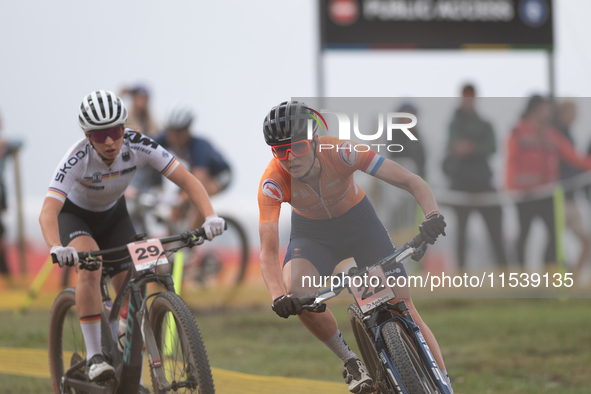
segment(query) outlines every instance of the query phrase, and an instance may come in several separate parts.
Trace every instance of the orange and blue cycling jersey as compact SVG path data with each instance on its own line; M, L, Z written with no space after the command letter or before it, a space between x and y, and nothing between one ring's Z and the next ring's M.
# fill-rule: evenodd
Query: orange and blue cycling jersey
M354 142L327 136L319 138L319 143L322 147L317 153L322 169L320 180L320 194L316 193L309 185L292 178L276 158L272 159L263 175L260 183L258 197L260 213L260 222L274 222L278 221L281 203L290 203L296 213L306 218L319 220L339 217L356 205L365 197L365 192L354 183L353 173L358 170L374 175L385 159L362 145L357 146ZM324 148L332 144L332 148Z

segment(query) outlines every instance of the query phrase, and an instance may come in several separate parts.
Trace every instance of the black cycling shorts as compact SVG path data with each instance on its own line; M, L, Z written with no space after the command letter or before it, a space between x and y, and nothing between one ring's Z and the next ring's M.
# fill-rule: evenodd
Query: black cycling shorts
M338 264L345 259L353 257L358 267L363 268L374 264L395 252L396 248L388 232L378 218L367 196L344 214L336 218L317 220L306 218L292 211L291 230L290 241L283 265L295 258L302 258L311 262L318 271L321 276L331 275ZM388 270L388 274L395 277L407 275L402 263L398 263Z
M86 235L92 237L97 243L101 250L113 248L125 245L132 241L132 237L136 234L130 217L126 207L125 198L121 197L112 208L106 211L96 212L86 210L76 205L67 199L58 217L61 244L66 246L74 239L79 236ZM103 268L111 277L130 268L131 258L127 250L104 257Z

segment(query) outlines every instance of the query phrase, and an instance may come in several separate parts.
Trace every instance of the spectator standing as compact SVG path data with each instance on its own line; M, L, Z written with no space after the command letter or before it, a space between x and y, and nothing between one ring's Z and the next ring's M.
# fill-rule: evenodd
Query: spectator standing
M19 149L22 143L17 141L15 142L5 140L1 134L2 128L2 119L0 118L0 274L7 283L11 284L12 280L10 275L10 271L7 264L5 244L4 239L5 229L1 219L1 215L6 211L7 205L6 190L4 180L4 169L7 158Z
M160 128L152 115L149 104L150 97L150 93L147 87L143 85L137 85L130 88L125 88L121 90L120 95L129 95L132 99L132 105L129 112L128 121L129 127L130 127L139 132L152 138L156 137Z
M577 260L574 271L577 276L580 272L584 263L589 257L589 253L591 250L591 234L586 230L582 220L582 217L574 197L575 190L567 190L564 195L565 199L564 209L566 222L567 227L574 233L581 243L582 247ZM576 104L572 101L568 100L558 104L554 121L555 128L574 145L574 141L570 130L573 123L576 118L577 112ZM563 159L560 159L560 180L566 180L582 173L580 169L573 166Z
M475 111L475 103L476 91L474 85L467 84L462 87L462 99L460 107L457 109L449 126L449 139L446 157L444 161L444 171L450 178L452 190L471 193L484 192L492 192L496 189L491 185L492 173L488 160L489 156L496 152L496 141L492 126ZM463 269L465 265L466 244L468 219L471 212L475 210L480 212L484 219L493 245L497 263L504 268L507 263L502 234L502 210L500 206L480 206L458 205L454 207L458 220L457 252L459 269Z
M553 196L535 195L535 189L558 181L560 176L560 160L562 159L578 169L591 170L591 157L579 155L570 141L552 125L552 106L549 99L539 96L531 96L525 111L510 135L508 144L507 173L507 189L523 192L523 197L517 204L520 226L520 233L517 246L519 262L523 264L525 260L525 245L532 220L537 216L541 217L547 228L549 239L545 254L545 263L556 262L556 246Z
M406 135L402 133L393 133L391 143L405 146L402 151L394 153L390 153L389 158L395 161L400 158L408 158L412 160L416 168L416 174L420 176L421 178L426 179L425 163L425 151L424 146L420 137L421 134L417 125L412 130L413 135L418 138L416 141L410 141ZM412 103L406 102L401 105L396 112L405 113L409 113L418 117L418 110ZM397 123L404 123L403 120L398 119Z
M7 150L7 143L0 134L0 214L3 214L6 209L6 196L4 183L3 176L3 172L4 166ZM7 265L5 248L4 239L4 234L5 230L2 222L0 220L0 275L9 283L11 283L10 273ZM2 120L0 117L0 133L2 129Z
M129 127L151 138L155 139L158 135L159 131L159 127L150 109L150 92L145 85L138 84L130 88L123 88L120 93L120 96L125 95L130 95L132 104L130 109L127 123ZM149 166L145 166L137 172L130 190L127 195L129 197L134 195L136 190L145 192L149 192L156 188L162 187L162 177L160 173Z

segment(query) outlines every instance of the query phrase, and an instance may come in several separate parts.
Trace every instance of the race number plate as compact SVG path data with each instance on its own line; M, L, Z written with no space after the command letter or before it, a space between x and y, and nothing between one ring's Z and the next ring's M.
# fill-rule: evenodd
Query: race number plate
M359 279L353 280L353 276L350 289L357 302L359 307L363 313L365 313L371 310L395 297L393 290L387 286L387 281L381 265L378 264L368 268L367 276L358 277ZM360 284L362 286L355 286Z
M168 264L168 260L164 253L164 249L159 239L149 239L128 244L127 246L133 262L137 271L148 269L155 266Z

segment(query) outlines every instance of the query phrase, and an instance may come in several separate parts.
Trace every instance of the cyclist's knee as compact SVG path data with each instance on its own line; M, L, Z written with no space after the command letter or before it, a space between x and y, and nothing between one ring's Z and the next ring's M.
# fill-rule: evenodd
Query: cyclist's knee
M285 266L283 272L283 277L284 285L289 294L293 294L299 297L313 293L317 290L320 277L316 268L307 259L295 259L288 262Z
M289 294L293 294L294 296L301 297L313 293L317 290L315 287L306 285L307 283L303 285L302 281L307 282L305 278L292 276L290 281L284 284Z
M100 281L101 276L102 268L95 271L82 270L78 269L78 282L81 282L86 284L90 284L99 283Z
M95 240L91 236L85 235L80 235L75 238L69 242L67 246L74 247L78 251L98 250L99 248Z

